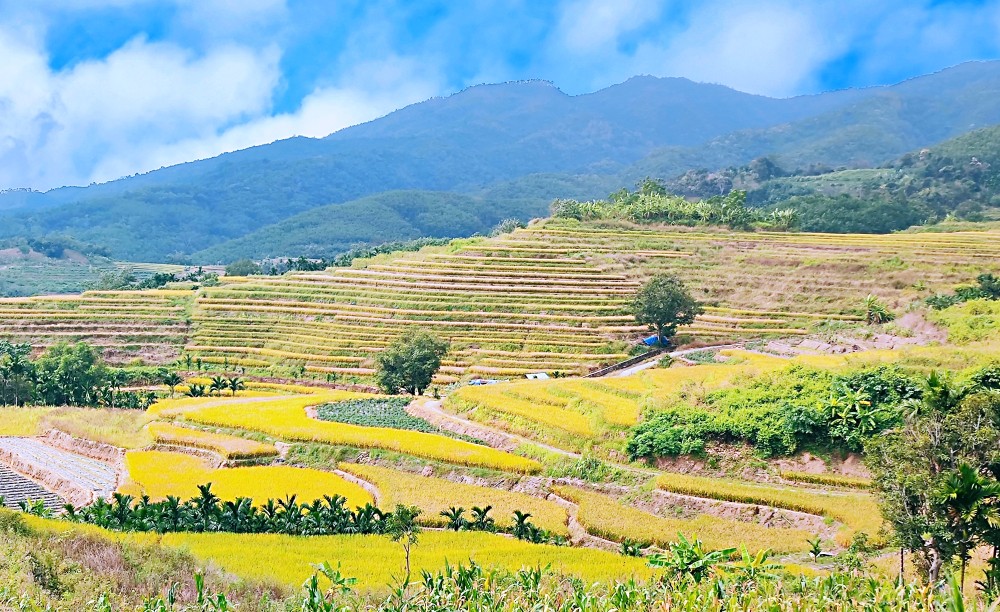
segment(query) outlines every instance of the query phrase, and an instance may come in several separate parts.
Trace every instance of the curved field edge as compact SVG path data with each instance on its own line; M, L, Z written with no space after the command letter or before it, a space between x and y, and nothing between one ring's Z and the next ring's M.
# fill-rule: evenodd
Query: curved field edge
M347 497L347 507L361 506L374 501L373 497L360 486L332 473L314 469L285 466L259 466L213 469L199 458L185 454L160 451L134 451L127 453L125 461L130 481L119 490L138 496L145 494L156 502L172 495L186 500L199 495L198 486L211 482L213 492L225 501L233 500L237 497L251 498L258 507L270 499L282 499L295 494L300 502L307 503L324 496L338 494Z
M396 504L415 505L424 512L419 518L422 524L443 528L448 521L439 513L452 507L465 508L467 520L472 506L494 506L491 514L500 528L510 528L513 524L512 514L514 510L531 513L531 522L542 528L564 536L569 535L566 511L555 503L528 494L485 486L455 482L376 466L346 463L340 463L340 469L371 483L378 489L386 508L393 508Z
M435 434L378 427L369 427L322 421L308 417L306 410L317 405L349 399L363 399L377 396L352 392L322 390L309 395L273 398L255 398L254 402L196 403L179 411L185 419L199 424L254 431L288 441L313 442L386 450L449 463L523 473L538 473L542 465L536 461L491 448Z
M772 527L704 514L689 518L666 518L626 505L610 496L570 486L554 486L553 492L579 506L578 521L591 534L617 542L629 540L666 549L670 543L678 541L678 534L682 534L689 539L698 538L710 549L737 548L744 545L752 552L768 549L776 553L802 552L808 549L807 541L816 535L803 529Z

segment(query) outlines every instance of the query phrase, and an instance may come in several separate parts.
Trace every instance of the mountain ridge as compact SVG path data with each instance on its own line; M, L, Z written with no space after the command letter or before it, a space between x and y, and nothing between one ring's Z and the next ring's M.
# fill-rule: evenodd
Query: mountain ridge
M931 145L979 126L1000 122L1000 61L965 64L889 86L774 99L680 78L638 77L589 94L568 95L550 83L537 81L475 86L452 95L413 104L375 120L347 128L320 139L294 137L95 186L63 188L42 194L0 193L0 238L69 234L81 240L107 246L116 257L149 260L184 258L316 208L348 203L380 193L411 190L478 195L500 185L513 186L534 210L543 210L552 191L539 177L549 176L558 184L589 184L592 190L575 191L575 195L598 198L597 185L628 185L645 176L672 178L692 169L714 169L745 164L762 155L772 155L786 168L819 164L852 167L876 167L918 147ZM353 234L366 243L392 239L376 224ZM601 176L601 181L575 178Z

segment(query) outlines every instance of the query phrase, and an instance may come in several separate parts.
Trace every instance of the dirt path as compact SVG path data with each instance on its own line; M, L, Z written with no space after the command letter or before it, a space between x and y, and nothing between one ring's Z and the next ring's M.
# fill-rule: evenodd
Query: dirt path
M743 344L738 343L725 345L702 347L671 352L660 357L670 357L674 359L684 359L684 356L692 353L708 351L709 350L744 349ZM642 371L656 367L661 359L651 359L625 369L609 374L608 377L615 377L630 376Z
M425 419L432 424L447 431L468 435L481 439L497 449L509 451L515 449L521 445L528 444L542 448L550 452L573 458L581 458L580 454L539 442L480 423L474 422L463 417L445 412L442 408L442 402L438 400L426 400L417 398L406 407L406 411L413 416Z
M547 499L566 509L568 516L568 528L570 541L575 546L594 548L616 552L620 551L620 545L616 542L599 537L588 532L578 521L579 505L550 492Z
M377 487L372 483L362 479L354 475L339 469L335 469L331 471L342 478L359 486L373 496L376 506L382 506L383 497Z

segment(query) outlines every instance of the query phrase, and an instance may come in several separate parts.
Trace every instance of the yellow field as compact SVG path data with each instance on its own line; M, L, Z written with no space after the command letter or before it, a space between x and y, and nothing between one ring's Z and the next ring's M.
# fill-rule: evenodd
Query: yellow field
M438 478L428 477L370 465L342 463L339 468L374 484L382 497L381 506L391 510L396 504L415 505L423 510L420 520L424 524L443 527L447 521L438 513L452 506L466 508L465 517L469 520L471 507L493 505L491 515L500 527L511 527L513 510L531 513L532 522L540 527L561 535L567 535L567 515L565 510L556 504L527 494L454 482Z
M148 431L158 443L193 447L209 450L217 453L227 459L247 459L274 456L278 454L277 449L272 445L240 437L203 431L161 422L148 425Z
M282 395L269 391L242 390L238 392L237 396L233 397L227 393L221 396L179 397L161 399L148 408L147 412L155 416L170 417L181 415L190 410L215 405L230 405L239 403L243 400L265 397L278 397Z
M589 418L577 412L548 404L543 404L519 398L505 392L517 390L523 382L506 385L472 386L462 387L452 395L452 401L465 401L477 406L482 406L493 412L511 415L540 423L547 426L580 436L591 436L594 432Z
M575 378L535 381L519 381L483 386L468 386L460 388L448 397L448 405L454 411L467 413L473 419L492 422L491 415L507 415L516 419L512 424L501 420L497 425L528 436L552 440L556 445L579 446L586 440L604 436L608 429L630 427L638 422L643 411L669 395L691 389L706 391L722 387L738 379L789 366L789 360L737 350L725 350L719 352L730 361L725 363L650 369L628 377L607 377L590 380ZM547 436L542 432L554 432L554 436ZM570 434L569 442L562 434ZM595 430L594 422L600 423Z
M752 552L768 548L777 553L798 552L808 549L807 541L815 535L801 529L770 528L755 524L703 514L693 518L665 518L625 505L606 495L568 486L552 487L556 493L580 506L578 521L592 534L619 542L628 539L665 548L670 542L676 541L679 533L690 539L697 537L710 549L737 547L744 545Z
M44 416L50 413L54 409L39 407L24 407L0 406L0 436L33 436L41 433L41 422Z
M367 448L383 449L452 463L526 473L538 472L541 468L538 462L487 447L433 434L385 428L367 427L315 420L308 417L305 412L306 407L323 403L371 396L343 391L323 391L309 396L279 398L251 403L214 405L210 403L201 408L185 410L184 417L190 421L210 425L256 431L287 440L319 442Z
M347 498L347 507L353 507L373 502L372 496L359 486L331 473L318 470L283 466L263 466L211 469L201 459L186 454L156 451L137 451L126 453L126 464L131 482L122 489L133 494L145 493L155 500L161 500L170 495L188 499L198 494L197 486L211 482L213 492L224 500L246 497L252 498L257 506L270 499L281 499L288 495L297 495L299 503L307 503L327 495L339 494Z
M882 519L878 505L871 495L860 493L823 492L816 490L781 488L743 482L668 473L657 478L657 485L662 489L676 493L726 501L765 505L829 517L842 523L847 527L838 533L838 543L846 546L854 532L864 531L871 537L873 542L885 543L879 535Z
M55 428L76 437L95 441L126 449L137 449L150 445L154 439L146 430L146 425L153 420L153 415L139 410L104 409L92 408L60 407L46 414L42 420L43 429Z
M362 536L358 535L299 537L270 534L212 534L175 533L163 535L163 544L187 549L198 558L216 563L223 569L243 578L274 581L297 589L313 572L310 564L329 561L335 568L339 562L344 575L358 578L357 589L364 591L383 591L403 574L404 558L401 546L384 536ZM422 570L435 571L443 568L446 562L454 566L472 559L481 565L516 570L523 568L551 566L552 570L578 576L588 583L599 581L608 582L633 576L648 578L655 572L641 560L598 550L531 544L500 535L477 532L429 532L421 533L417 545L413 547L411 561L415 576ZM267 551L256 555L251 551Z

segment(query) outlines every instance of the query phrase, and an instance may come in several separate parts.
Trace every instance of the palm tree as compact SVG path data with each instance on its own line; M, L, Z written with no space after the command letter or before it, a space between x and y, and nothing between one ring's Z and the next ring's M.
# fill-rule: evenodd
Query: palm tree
M191 397L201 397L205 395L205 386L200 384L190 384L187 394Z
M494 519L488 516L489 512L493 509L492 505L488 505L482 508L474 505L471 510L473 520L469 529L481 531L495 531L495 523Z
M170 390L170 394L173 398L175 394L175 390L178 385L182 384L183 380L181 376L176 372L171 372L163 376L163 382Z
M526 539L530 529L531 524L529 519L532 515L529 513L525 513L518 510L514 510L514 524L512 533L516 539Z
M210 393L216 393L220 394L229 387L226 379L221 376L215 376L211 379L210 388Z
M446 529L450 529L456 531L460 531L468 526L468 522L464 517L464 508L451 506L446 510L440 512L440 515L447 519Z
M234 398L236 394L239 390L245 389L245 384L240 378L236 377L232 377L227 380L227 386L232 392Z
M211 492L211 482L203 485L198 485L199 496L192 500L198 521L196 526L199 531L208 532L215 530L215 520L218 514L218 505L220 498Z
M982 533L989 527L996 527L1000 522L1000 514L994 504L1000 496L1000 483L983 477L967 463L961 463L957 471L948 475L944 482L940 500L944 506L961 562L961 572L960 585L964 588L965 571L971 552L978 544Z

